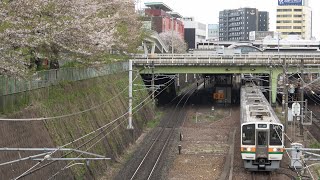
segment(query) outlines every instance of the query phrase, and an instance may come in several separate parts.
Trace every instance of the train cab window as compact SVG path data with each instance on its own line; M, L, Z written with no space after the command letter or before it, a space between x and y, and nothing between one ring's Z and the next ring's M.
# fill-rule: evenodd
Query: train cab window
M255 124L250 124L248 125L243 125L242 130L242 144L245 145L255 145Z
M261 146L267 145L267 136L266 138L267 134L267 133L263 131L259 131L257 137L258 135L257 139L258 137L258 145Z
M276 125L270 124L270 145L282 145L282 127L278 125Z

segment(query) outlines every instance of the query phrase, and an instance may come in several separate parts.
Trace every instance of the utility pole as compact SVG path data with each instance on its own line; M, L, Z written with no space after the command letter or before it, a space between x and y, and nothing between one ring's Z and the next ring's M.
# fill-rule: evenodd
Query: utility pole
M132 120L132 98L133 100L132 95L132 80L133 74L132 76L133 68L133 64L132 60L129 60L129 108L128 117L129 115L128 120L128 124L127 129L133 129Z
M304 61L302 58L301 60L300 68L301 72L301 80L300 93L301 109L300 125L300 134L302 137L304 133L303 130L303 122L302 124L304 117L304 106L303 108L304 102L304 69L303 71L304 67Z

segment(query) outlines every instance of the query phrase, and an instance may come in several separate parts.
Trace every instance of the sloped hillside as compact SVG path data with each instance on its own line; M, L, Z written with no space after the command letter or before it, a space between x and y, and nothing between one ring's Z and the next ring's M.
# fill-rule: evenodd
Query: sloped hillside
M144 126L148 120L152 120L154 115L150 103L146 102L138 104L148 97L148 93L143 90L135 91L133 97L134 107L138 106L134 111L133 120L135 129L132 131L127 130L127 115L120 117L128 111L128 76L126 72L82 81L72 82L63 82L58 85L40 89L29 92L30 101L27 107L8 117L15 118L54 117L68 114L72 114L72 116L41 121L11 122L0 122L0 147L59 147L74 141L83 136L93 132L95 132L73 143L65 148L78 148L82 150L110 157L112 159L107 161L74 162L67 164L71 161L62 161L56 162L44 161L40 163L27 174L24 179L47 179L56 173L55 179L95 179L100 177L108 171L108 166L111 166L122 155L128 146L136 140L140 135ZM38 162L29 160L0 167L0 179L10 179L18 176L27 170ZM0 162L4 162L30 156L40 152L7 152L5 153L0 153ZM65 155L68 157L77 157L80 153L73 153L69 154L60 152L56 152L52 157L59 157ZM134 84L142 84L142 80L138 77ZM106 126L109 122L111 126ZM100 126L105 128L98 129ZM64 167L68 167L62 170L60 170Z

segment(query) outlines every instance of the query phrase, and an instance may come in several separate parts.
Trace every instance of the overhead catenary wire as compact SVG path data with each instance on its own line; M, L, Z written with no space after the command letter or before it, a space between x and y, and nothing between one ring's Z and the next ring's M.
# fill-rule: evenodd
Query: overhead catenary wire
M97 105L85 110L76 112L74 113L63 115L50 117L32 118L12 119L10 118L0 118L0 121L38 121L51 120L64 118L73 116L85 113L98 108L104 105L105 105L111 101L118 97L127 90L129 86L128 86L121 91L121 92L114 96L110 99L106 101L101 104ZM133 81L135 81L138 77L138 75L137 75Z
M284 146L285 149L285 145L284 140L283 141L279 134L277 130L278 129L274 129L278 137L282 142L282 143ZM289 137L287 134L282 131L282 132L288 139L292 144L293 142ZM296 167L294 165L294 169L298 176L300 176L300 174ZM291 160L291 156L289 155L288 151L285 151L290 160Z
M285 147L284 140L280 134L279 135L278 128L276 128L274 129L279 139L284 146L285 149ZM285 138L286 136L291 143L292 143L292 141L289 137L284 131L283 133L283 129L279 128L281 129L281 133L285 135ZM294 166L295 171L300 178L300 175L296 167ZM287 150L286 152L287 156L291 159L290 155L289 154ZM253 84L254 83L252 79L250 80ZM255 87L257 87L256 85Z
M156 78L160 75L156 76L154 80L156 80L161 80L171 78L175 78L175 75L167 75L163 77L161 75L161 78ZM145 82L149 82L154 81L152 80L144 80L146 79L142 80Z
M125 122L126 122L126 119L123 120L116 126L114 128L104 135L89 147L84 151L87 151L89 150L102 140L108 135L116 129ZM54 174L49 178L47 179L50 180L59 174L63 171L75 161L72 161L70 162L62 168L56 173ZM140 106L138 110L133 113L134 114L139 111L139 110L143 107L145 106ZM81 153L81 154L77 156L77 158L83 155L83 153ZM149 101L150 102L151 102L150 98ZM145 105L148 104L147 102Z
M57 150L53 151L49 154L50 156L55 153L61 148L65 147L79 140L85 138L83 137L79 138L78 139L66 144L66 145L59 147ZM16 178L18 179L27 173L35 167L44 161L44 158L43 160L39 162L35 165L31 167L31 168L26 171ZM107 125L110 124L114 123L116 120L121 118L125 116L128 112L124 114L115 120L107 124ZM88 134L90 135L94 133L92 132L90 133ZM138 77L138 75L137 75L135 79L139 78ZM120 96L121 92L120 94L117 95ZM89 135L85 136L86 137ZM101 129L100 127L99 129ZM96 132L95 130L94 132Z
M111 122L85 135L79 138L60 147L61 148L65 147L82 139L88 136L101 130L106 127L107 127L117 121L123 117L128 114L128 111L122 115ZM40 167L29 173L25 173L25 175L30 174L41 169L42 168L47 166L54 162L55 161L52 161ZM148 97L139 104L133 108L133 110L140 106L142 104L147 100L151 101L150 99L151 95L148 96ZM98 135L88 141L91 141L103 133L103 131L101 131ZM167 84L171 81L172 81L170 84L171 84L175 81L173 81L172 80L175 78L172 78L172 79L166 83L164 84ZM52 153L51 155L56 152L57 151L53 152ZM162 92L166 89L164 89L160 92ZM142 105L139 109L143 107ZM80 147L82 147L81 145Z
M132 109L136 109L138 106L139 108L138 112L142 107L144 107L139 105L142 104L145 100L149 100L147 101L149 102L153 101L149 98L152 96L150 96L147 98L141 103ZM121 123L125 122L125 120L123 120L117 127L121 125ZM97 141L101 141L106 135L99 140ZM134 112L134 113L135 114L137 111ZM161 90L163 91L166 89ZM111 131L112 132L115 128ZM96 141L95 145L97 143ZM171 82L172 83L175 81ZM146 105L145 103L144 105Z

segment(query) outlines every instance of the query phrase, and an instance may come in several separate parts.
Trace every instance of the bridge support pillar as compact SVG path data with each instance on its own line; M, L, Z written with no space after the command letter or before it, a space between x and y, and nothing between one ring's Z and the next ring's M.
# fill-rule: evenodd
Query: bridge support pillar
M145 42L143 43L144 53L146 55L148 55L148 50L147 43Z
M156 44L154 43L152 43L151 54L154 54L155 52Z

